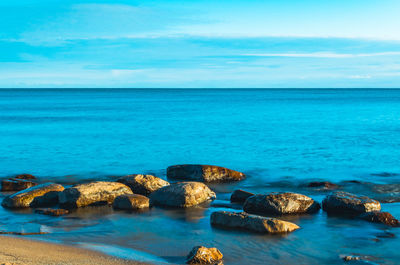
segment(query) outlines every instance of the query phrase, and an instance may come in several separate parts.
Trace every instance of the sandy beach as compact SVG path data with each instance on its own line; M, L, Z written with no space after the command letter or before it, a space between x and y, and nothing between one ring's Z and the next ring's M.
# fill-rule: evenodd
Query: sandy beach
M94 264L98 265L119 264L130 265L145 264L143 263L120 259L105 255L99 252L58 244L54 244L18 238L6 236L0 236L0 265L31 265L44 264L48 265L53 264L68 264L72 265L79 264L88 264L86 265Z

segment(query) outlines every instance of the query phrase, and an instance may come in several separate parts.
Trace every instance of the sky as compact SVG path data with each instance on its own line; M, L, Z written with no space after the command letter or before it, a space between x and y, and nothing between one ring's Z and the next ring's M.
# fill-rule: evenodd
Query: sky
M22 88L37 87L56 88L93 87L146 88L373 88L400 88L400 0L257 0L201 0L160 0L154 1L110 0L0 0L0 88Z

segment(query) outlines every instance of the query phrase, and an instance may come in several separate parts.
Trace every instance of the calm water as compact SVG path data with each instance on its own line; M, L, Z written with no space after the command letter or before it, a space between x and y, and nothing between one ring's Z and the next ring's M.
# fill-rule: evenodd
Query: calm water
M212 211L226 208L219 205L228 202L231 191L239 187L255 192L282 191L298 191L321 201L327 193L302 187L307 181L319 179L342 183L347 180L360 180L363 184L344 184L343 189L370 196L385 201L400 201L400 140L400 90L0 90L0 176L24 173L36 174L42 181L49 180L65 184L97 179L115 179L115 176L133 173L152 173L165 179L165 168L171 164L192 163L215 164L246 172L249 177L245 181L228 185L212 185L219 198L216 202L186 210L169 210L153 209L148 212L134 214L114 211L108 207L82 209L66 217L54 218L32 214L28 211L9 211L1 208L0 229L32 231L41 229L52 233L38 238L74 243L83 243L123 257L138 257L136 249L149 255L139 254L143 258L180 264L193 245L217 246L226 256L225 264L292 264L294 260L299 264L342 263L339 254L357 254L374 256L376 264L395 264L400 262L400 233L396 230L357 220L350 220L328 217L323 212L310 216L292 217L288 218L303 228L286 236L258 235L214 229L209 226L209 217ZM400 219L400 203L384 203L382 207ZM382 233L395 233L395 238L382 238Z

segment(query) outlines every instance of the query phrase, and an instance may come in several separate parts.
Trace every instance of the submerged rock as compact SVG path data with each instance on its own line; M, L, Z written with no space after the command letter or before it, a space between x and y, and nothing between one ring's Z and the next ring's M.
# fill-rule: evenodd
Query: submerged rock
M331 189L335 189L339 188L339 186L333 183L326 181L322 181L324 182L312 182L308 183L307 187L319 188L324 189L330 190Z
M177 165L171 166L167 168L167 177L172 179L189 180L194 181L209 182L222 181L220 182L229 181L236 181L241 180L245 178L245 174L240 172L229 169L223 167L208 165L199 165L189 164L187 165Z
M113 208L117 209L130 210L137 210L147 208L149 208L149 200L150 199L145 196L137 194L126 194L128 195L123 195L119 196L114 200L113 204Z
M180 182L163 187L152 193L150 196L151 205L163 206L172 207L190 207L202 203L206 201L215 199L216 195L208 186L203 183L199 182Z
M37 206L42 199L47 200L51 199L54 193L59 192L64 190L64 187L62 185L51 183L47 183L38 185L25 190L20 191L5 198L2 203L2 207L13 208L26 208L32 206ZM49 192L51 196L45 196L49 194Z
M23 179L9 178L11 179L2 180L1 184L2 186L1 191L20 191L38 185L35 182Z
M400 225L400 221L395 218L388 212L383 212L376 211L372 212L368 212L360 215L359 218L360 218L367 221L377 223L381 223L390 226L395 227L399 227Z
M223 254L216 248L207 248L203 246L195 246L191 251L187 257L186 262L188 264L215 264L223 259Z
M312 213L320 210L320 205L311 198L307 196L300 194L288 192L284 193L273 193L265 195L256 195L248 198L245 202L243 208L245 212L249 213L265 215L273 214L271 215L294 214Z
M60 216L65 215L69 213L69 211L65 209L61 209L43 208L37 208L39 209L35 209L35 213L46 215L55 216Z
M169 182L166 181L160 178L151 175L133 174L135 175L131 175L125 176L117 180L117 181L126 185L131 189L133 193L148 196L148 195L162 187L169 185Z
M350 193L344 192L335 192L326 197L323 201L322 206L323 206L323 210L329 213L340 214L358 214L375 211L380 211L381 207L380 203L365 196L358 196Z
M94 182L76 185L70 188L65 189L64 191L59 194L59 201L61 206L68 208L73 208L82 207L90 205L103 204L109 204L113 203L115 198L121 195L132 194L132 192L130 188L124 184L116 182L96 181L98 182Z
M284 233L291 232L295 230L301 228L295 224L290 222L284 221L274 218L269 218L258 216L250 215L244 212L240 213L231 212L223 211L219 211L211 213L211 224L217 226L228 228L238 228L260 233Z
M254 193L249 192L242 190L238 189L240 190L235 190L232 194L230 198L230 201L234 203L242 203L246 201L246 199L254 195Z

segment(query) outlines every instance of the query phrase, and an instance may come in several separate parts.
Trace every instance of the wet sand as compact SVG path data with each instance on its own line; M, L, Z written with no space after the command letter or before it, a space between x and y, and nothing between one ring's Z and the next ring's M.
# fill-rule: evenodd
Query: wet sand
M99 252L58 244L54 244L6 236L0 236L0 264L13 265L31 265L44 264L48 265L53 264L61 264L76 265L80 264L106 265L111 264L120 265L132 265L145 264L143 263L120 259L105 255Z

